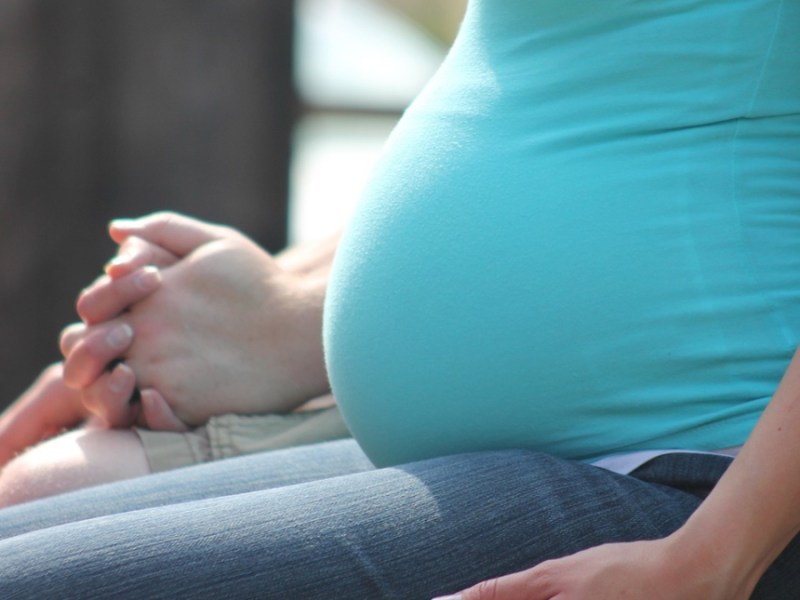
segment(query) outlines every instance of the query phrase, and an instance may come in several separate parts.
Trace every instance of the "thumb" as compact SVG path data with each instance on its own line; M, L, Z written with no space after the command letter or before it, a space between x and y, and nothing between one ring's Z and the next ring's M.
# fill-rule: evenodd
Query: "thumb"
M143 389L141 392L141 397L143 417L148 428L157 431L163 431L184 432L189 429L187 425L177 417L169 405L158 391L154 389Z
M135 219L120 219L112 221L109 227L109 234L116 243L123 243L129 236L135 236L157 245L179 257L183 257L190 253L203 244L224 237L225 228L219 225L204 222L184 215L172 212L158 212L147 216Z

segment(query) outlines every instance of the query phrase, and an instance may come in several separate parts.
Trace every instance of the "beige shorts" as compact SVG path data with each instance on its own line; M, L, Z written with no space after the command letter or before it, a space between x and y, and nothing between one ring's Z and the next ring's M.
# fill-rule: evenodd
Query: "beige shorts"
M152 473L240 455L351 437L336 406L323 408L283 414L255 415L228 414L211 418L206 425L183 433L154 431L143 429L135 429L141 439Z

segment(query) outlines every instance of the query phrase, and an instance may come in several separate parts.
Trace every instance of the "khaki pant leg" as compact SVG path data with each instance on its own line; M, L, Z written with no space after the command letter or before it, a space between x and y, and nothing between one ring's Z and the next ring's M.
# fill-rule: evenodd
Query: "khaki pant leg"
M252 415L229 414L211 418L207 425L185 432L160 432L143 429L135 429L141 440L152 472L158 472L239 455L340 439L350 436L337 407L326 408L286 414Z

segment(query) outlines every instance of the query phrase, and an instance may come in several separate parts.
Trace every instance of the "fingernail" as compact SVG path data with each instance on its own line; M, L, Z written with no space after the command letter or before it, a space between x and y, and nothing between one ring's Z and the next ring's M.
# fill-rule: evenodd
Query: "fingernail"
M431 599L434 600L463 600L463 596L459 594L455 594L457 595L451 595L442 597L438 597Z
M113 258L109 261L108 261L107 265L117 266L126 264L132 259L132 254L128 252L123 253L119 254Z
M110 225L115 228L125 229L133 227L136 222L132 219L126 219L123 218L119 219L115 219L111 221Z
M122 254L119 254L106 263L103 267L103 271L107 272L113 267L120 267L129 263L134 256L126 252Z
M128 373L118 364L112 371L109 376L107 384L110 391L114 393L122 393L128 388Z
M155 266L146 266L135 276L134 281L135 285L141 290L145 291L149 291L155 288L161 280L160 272Z
M129 345L133 337L133 331L131 327L125 323L114 328L107 334L106 339L107 343L114 349L124 349Z

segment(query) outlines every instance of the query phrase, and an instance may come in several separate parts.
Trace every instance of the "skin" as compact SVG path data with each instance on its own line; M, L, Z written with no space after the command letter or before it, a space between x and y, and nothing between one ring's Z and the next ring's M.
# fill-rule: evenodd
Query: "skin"
M92 413L91 406L82 395L65 384L63 363L47 367L37 379L0 417L0 507L7 506L84 487L148 474L150 470L143 446L138 436L132 430L110 429L103 418ZM114 282L113 303L129 305L145 298L160 287L161 279L155 266L166 266L177 261L175 257L143 240L129 238L120 248L118 257L107 266L107 273L88 289ZM186 429L156 390L142 390L136 418L138 424L155 429ZM114 404L128 403L136 387L135 375L127 365L119 364L102 373L99 379L106 390L104 401ZM62 350L67 353L79 338L76 333L82 326L70 326L61 337ZM126 350L132 341L132 337L119 347ZM114 266L120 260L128 266L120 269Z
M103 427L90 426L84 429L68 432L32 448L5 467L0 478L0 508L40 498L99 484L126 479L148 474L150 470L142 445L137 434L131 430L110 430Z
M666 539L599 546L561 559L546 562L525 571L481 583L454 596L464 600L612 600L637 598L652 600L747 600L765 571L800 530L800 471L797 458L800 454L800 352L793 358L779 387L740 453L712 492L684 526Z
M326 393L329 388L322 355L321 322L327 267L315 263L318 250L308 252L312 259L303 264L294 253L292 259L296 272L291 272L246 237L232 230L169 213L159 213L140 220L112 223L111 236L120 243L134 235L168 251L181 260L161 271L162 283L159 292L121 312L125 296L114 289L119 283L111 278L91 287L79 298L79 310L86 323L66 332L61 344L67 346L64 371L66 384L81 391L89 408L114 426L128 426L136 417L136 407L107 401L108 382L103 381L105 366L120 356L134 372L141 389L157 390L183 424L202 425L212 416L227 413L290 412L309 399ZM114 343L121 326L128 325L138 340L124 351Z
M140 439L134 432L119 428L134 424L156 430L184 431L188 426L175 413L158 390L140 386L140 402L131 405L130 399L137 386L137 378L132 367L122 361L109 369L109 361L127 357L136 336L130 324L114 321L129 317L136 306L163 286L161 270L174 265L183 258L194 258L193 251L206 244L226 240L229 252L212 252L209 261L221 260L218 270L228 269L226 260L246 260L253 251L254 244L236 232L167 213L160 213L142 221L153 239L162 240L172 251L130 234L124 222L111 228L112 234L120 243L118 255L105 266L105 273L83 291L78 300L78 310L84 321L66 327L61 337L61 349L66 357L76 351L85 362L51 365L34 383L0 418L0 507L87 486L146 474L150 471ZM338 235L330 239L294 249L279 256L280 268L310 281L325 280ZM328 395L304 403L299 410L332 405L332 397ZM204 281L205 271L196 280Z
M78 426L90 419L92 414L79 393L65 384L63 371L65 366L59 363L47 367L36 380L0 417L0 467L6 465L12 458L31 446ZM99 299L104 303L101 309L108 319L118 315L123 309L110 309L110 303L129 305L141 300L154 292L160 285L160 275L154 267L172 265L177 259L159 248L137 238L130 238L120 246L118 261L121 257L129 267L114 272L113 298ZM102 371L99 378L107 390L105 400L111 403L128 401L137 385L133 371L123 363L110 371ZM138 421L162 430L173 421L165 405L151 403L152 411L142 411ZM67 354L78 339L78 333L84 325L75 325L66 329L61 338L61 350ZM113 279L109 275L105 275L84 292L85 294L99 286L108 287ZM94 418L91 424L96 427L104 425L102 419ZM133 338L121 347L125 351Z

